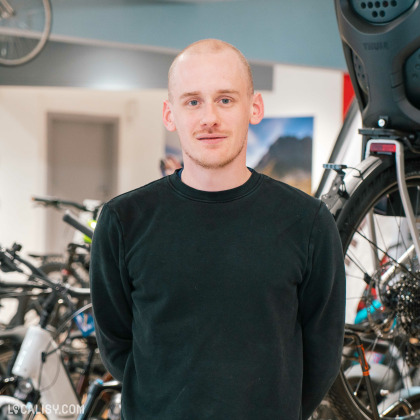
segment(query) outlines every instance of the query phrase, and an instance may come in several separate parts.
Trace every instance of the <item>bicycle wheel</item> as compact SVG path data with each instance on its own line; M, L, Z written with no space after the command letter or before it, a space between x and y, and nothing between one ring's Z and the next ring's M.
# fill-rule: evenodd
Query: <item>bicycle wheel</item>
M0 64L7 66L14 66L24 64L38 55L45 45L50 34L52 18L50 0L0 0Z
M52 257L53 258L47 258L39 268L52 280L57 281L64 281L68 284L75 287L89 287L89 274L85 267L81 263L77 262L73 262L69 268L66 268L66 263L64 259Z
M364 347L379 413L383 419L402 419L419 418L420 408L420 265L415 253L399 264L398 260L412 244L397 187L395 167L383 160L382 172L372 174L365 179L351 196L339 215L337 222L345 256L347 286L346 309L346 324L357 330ZM357 358L355 348L350 341L345 341L340 374L327 395L337 414L344 419L372 419L372 412L361 368ZM420 160L406 162L406 180L418 227L420 220ZM383 274L393 267L399 267L385 284Z

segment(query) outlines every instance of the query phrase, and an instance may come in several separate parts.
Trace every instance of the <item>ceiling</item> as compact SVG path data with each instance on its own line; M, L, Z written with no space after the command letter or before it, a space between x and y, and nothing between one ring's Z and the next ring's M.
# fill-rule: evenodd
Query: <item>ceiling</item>
M52 37L57 36L64 37L73 42L81 39L153 48L157 51L178 51L193 41L204 38L220 38L237 46L250 60L274 63L282 63L344 69L345 66L335 16L333 0L238 0L229 1L193 0L189 1L167 0L52 0L53 20Z

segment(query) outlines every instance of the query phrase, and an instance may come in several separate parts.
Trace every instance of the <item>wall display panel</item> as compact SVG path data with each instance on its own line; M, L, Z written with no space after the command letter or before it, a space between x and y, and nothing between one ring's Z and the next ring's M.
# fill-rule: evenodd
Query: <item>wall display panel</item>
M278 180L285 182L304 191L309 194L311 193L311 179L312 161L313 117L280 117L276 118L264 118L259 125L251 125L249 128L247 165L254 168L258 171Z

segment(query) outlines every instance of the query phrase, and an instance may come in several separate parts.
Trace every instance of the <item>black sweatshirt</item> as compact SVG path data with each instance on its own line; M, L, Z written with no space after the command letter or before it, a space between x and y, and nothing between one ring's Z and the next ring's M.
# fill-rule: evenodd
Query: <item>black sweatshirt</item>
M124 420L291 420L306 419L319 403L338 373L343 337L345 280L341 245L333 218L321 202L287 185L253 171L247 183L233 189L216 192L199 191L184 184L176 173L113 199L105 205L95 231L92 249L91 282L97 339L104 363L112 375L123 383L122 406Z

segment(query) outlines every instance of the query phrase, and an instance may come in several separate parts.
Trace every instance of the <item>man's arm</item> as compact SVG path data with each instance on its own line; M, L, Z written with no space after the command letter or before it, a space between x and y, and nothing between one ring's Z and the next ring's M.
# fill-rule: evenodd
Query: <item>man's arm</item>
M341 241L333 217L322 202L314 222L309 243L308 262L305 276L299 291L299 309L301 316L303 340L303 356L302 413L302 418L307 419L319 404L337 376L339 370L341 359L343 340L345 312L345 274Z
M122 381L127 359L132 350L132 313L129 278L125 264L125 255L123 233L117 214L106 204L102 211L94 234L91 253L90 276L92 301L94 314L97 340L100 352L104 365L115 378Z

